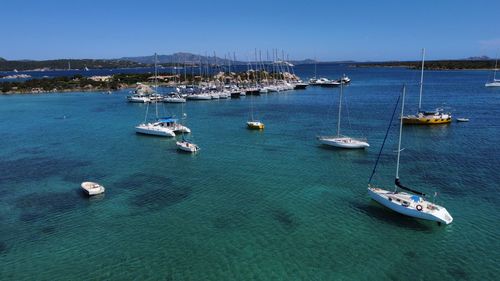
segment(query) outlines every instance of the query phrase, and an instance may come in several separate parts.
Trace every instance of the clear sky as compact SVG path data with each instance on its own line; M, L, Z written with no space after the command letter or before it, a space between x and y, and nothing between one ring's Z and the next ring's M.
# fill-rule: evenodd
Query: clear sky
M427 48L428 59L460 58L483 55L494 57L500 49L500 0L476 1L450 0L397 1L375 0L275 1L271 0L217 1L176 0L172 1L128 0L115 1L49 0L44 1L26 0L1 0L0 5L0 57L11 59L98 58L112 58L149 55L155 52L166 54L182 51L203 54L217 52L218 57L235 51L240 60L252 55L255 48L262 50L283 49L294 59L315 58L319 60L418 60L421 47Z

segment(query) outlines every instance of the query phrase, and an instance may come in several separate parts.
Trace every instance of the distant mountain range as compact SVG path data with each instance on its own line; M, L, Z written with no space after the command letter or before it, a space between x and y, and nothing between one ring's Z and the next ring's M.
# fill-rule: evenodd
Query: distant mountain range
M227 65L230 63L236 65L240 65L247 64L247 61L238 61L240 60L233 61L232 58L225 58L210 56L206 56L200 55L184 52L179 52L169 55L158 55L157 58L159 64L200 64L200 60L202 64L210 63L208 64L223 64ZM149 56L125 57L119 58L119 60L126 61L130 61L138 63L147 64L154 64L154 55ZM296 64L312 64L317 61L310 59L306 59L304 60L293 60L289 62ZM250 61L250 63L255 63L255 61Z
M154 63L154 55L148 56L124 57L117 59L67 59L45 60L40 61L36 60L10 60L0 57L0 71L11 71L16 69L20 71L24 70L45 69L43 70L60 69L82 69L86 67L90 69L125 68L140 67L151 67ZM220 64L244 65L250 62L245 61L232 61L231 59L211 56L205 56L184 52L178 52L170 55L158 55L158 63L163 65L184 64L198 65L201 61L202 64ZM311 59L306 59L302 60L293 60L289 62L295 65L307 64L344 63L348 63L361 66L378 65L408 65L414 62L402 61L368 62L344 61L322 62ZM477 56L464 59L454 60L440 60L450 62L455 66L457 61L472 61L476 62L492 60L486 56ZM462 64L458 66L463 68L471 67L471 64ZM476 63L473 68L478 67L484 65ZM256 64L251 61L250 64ZM444 68L449 67L447 64Z
M491 58L487 56L474 56L466 58L466 60L490 60Z
M218 57L197 55L195 54L184 52L180 52L169 55L158 55L157 58L159 64L184 64L182 63L191 64L197 64L201 62L205 64L207 63L214 64L216 63L221 64L227 64L231 61L229 59L225 59ZM125 57L118 59L120 60L130 61L145 64L154 64L154 54L149 56ZM232 63L241 64L241 61L231 62Z

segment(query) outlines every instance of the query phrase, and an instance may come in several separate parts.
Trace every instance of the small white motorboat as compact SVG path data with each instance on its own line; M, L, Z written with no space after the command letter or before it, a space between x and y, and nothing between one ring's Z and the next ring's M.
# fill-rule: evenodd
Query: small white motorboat
M318 139L322 144L341 148L357 149L366 148L370 146L367 142L353 138L345 136L319 136Z
M467 118L457 118L457 120L456 118L457 122L469 122L469 119Z
M192 94L187 96L187 99L192 100L211 100L212 98L213 97L209 94L203 93L201 94Z
M100 194L104 193L105 189L103 186L97 183L93 182L84 182L81 184L81 188L85 191L87 195L91 196Z
M151 101L149 97L145 95L139 94L133 94L135 95L127 96L127 100L132 103L147 103Z
M185 140L180 141L176 142L176 144L179 150L192 153L197 152L200 148L195 144Z
M186 99L181 97L179 94L173 94L169 96L164 98L163 101L163 102L170 103L185 103L186 101Z
M219 98L222 99L227 99L231 97L231 96L230 92L219 92Z

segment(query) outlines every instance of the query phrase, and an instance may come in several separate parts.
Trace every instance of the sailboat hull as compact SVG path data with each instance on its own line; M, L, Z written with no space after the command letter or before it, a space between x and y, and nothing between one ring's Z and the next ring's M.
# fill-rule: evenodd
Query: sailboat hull
M403 116L403 124L408 125L430 125L447 124L451 123L452 120L451 115L447 114L424 115L421 114L417 115L411 115Z
M156 136L169 137L175 137L175 133L171 130L167 128L150 124L142 124L140 125L135 127L136 133L141 134L152 135Z
M485 86L488 87L500 87L500 81L494 81L496 82L486 83Z
M436 205L424 200L417 196L403 192L397 193L373 187L369 187L368 190L369 196L374 200L386 207L394 211L404 215L417 218L447 224L449 224L454 220L444 207ZM417 202L412 198L420 198Z
M368 143L363 141L348 137L318 137L319 142L325 145L341 148L352 149L363 149L369 147Z
M256 121L251 121L247 122L247 125L248 129L261 130L263 130L265 126L264 125L263 123Z

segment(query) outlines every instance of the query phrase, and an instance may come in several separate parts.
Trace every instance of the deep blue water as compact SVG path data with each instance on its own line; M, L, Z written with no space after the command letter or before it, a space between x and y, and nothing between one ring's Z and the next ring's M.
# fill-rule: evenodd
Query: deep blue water
M371 147L365 151L332 150L319 146L315 139L316 135L335 132L339 89L310 88L306 90L229 100L188 102L183 109L188 115L187 124L193 131L191 138L203 149L195 156L176 152L175 140L135 135L133 127L144 119L145 105L125 103L126 90L110 95L98 93L74 93L0 96L0 129L2 133L0 156L0 280L82 280L86 279L111 280L135 279L144 280L432 280L495 280L500 273L498 266L500 255L499 190L500 89L484 88L489 73L484 71L429 71L425 72L424 103L425 108L445 107L457 117L469 117L471 122L431 127L404 127L401 180L410 186L429 193L439 192L437 203L444 205L455 219L451 225L443 226L398 215L372 202L366 194L366 185L402 84L408 84L407 112L416 111L419 72L402 69L351 68L335 65L320 65L318 75L335 78L346 72L354 81L345 90L347 108L341 122L344 134L367 137ZM397 127L394 123L374 183L391 188L394 176ZM108 188L103 198L85 198L78 189L83 180L96 180ZM245 125L251 104L267 128L261 132L246 130ZM159 108L163 114L181 115L181 105L169 105ZM312 76L313 66L298 66L295 71L304 78Z

